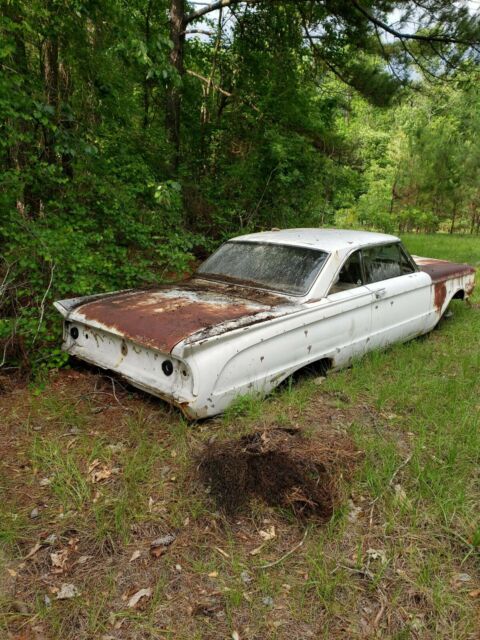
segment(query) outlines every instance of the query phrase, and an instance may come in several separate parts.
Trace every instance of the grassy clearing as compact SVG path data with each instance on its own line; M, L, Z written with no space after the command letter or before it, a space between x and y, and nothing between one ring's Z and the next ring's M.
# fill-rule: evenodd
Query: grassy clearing
M479 515L480 315L477 292L472 308L455 301L452 316L427 337L364 358L350 369L328 377L320 387L309 375L285 386L266 401L241 400L224 416L190 428L177 412L144 395L117 387L115 399L110 380L84 368L53 374L43 390L15 387L0 398L1 444L0 503L0 637L70 639L229 638L235 630L241 638L306 638L473 639L478 637L480 523ZM349 434L366 454L345 500L328 525L301 527L292 517L255 502L250 513L227 521L195 480L191 462L202 443L271 426L302 426L308 434L334 430ZM412 236L405 241L413 253L480 264L480 242L475 238ZM154 559L148 551L153 538L173 532L178 536L163 556ZM69 600L56 600L59 587L72 582L81 594ZM130 609L127 600L141 588L151 588L151 596ZM258 568L283 558L306 536L302 545L271 568ZM260 533L274 526L276 536L266 542ZM42 547L26 559L39 542Z

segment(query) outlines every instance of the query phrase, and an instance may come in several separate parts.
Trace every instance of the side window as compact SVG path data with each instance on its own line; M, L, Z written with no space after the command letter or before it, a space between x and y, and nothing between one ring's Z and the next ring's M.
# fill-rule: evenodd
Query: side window
M414 270L413 266L399 244L394 244L377 246L362 250L363 254L366 278L367 284L393 278L413 272Z
M355 288L363 284L363 280L361 260L360 251L357 251L348 258L342 267L338 275L337 279L332 286L329 293L331 294Z

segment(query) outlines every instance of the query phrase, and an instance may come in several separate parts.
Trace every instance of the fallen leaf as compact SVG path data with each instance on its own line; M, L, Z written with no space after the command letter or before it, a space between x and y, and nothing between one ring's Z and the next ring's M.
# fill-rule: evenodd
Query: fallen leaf
M249 572L245 570L243 571L242 571L240 575L241 579L244 584L248 584L252 582L253 579Z
M91 482L93 483L97 483L103 480L109 479L112 474L113 470L108 468L104 466L94 471L91 474Z
M100 460L98 459L94 459L90 464L88 467L88 473L90 474L96 467L100 465Z
M68 545L70 546L72 550L76 551L78 547L79 538L70 538L68 541Z
M215 548L220 554L226 558L230 558L230 555L222 549L219 547L215 547Z
M150 549L150 553L152 557L158 558L162 556L167 553L167 547L164 547L161 546L157 547L153 547Z
M82 565L86 563L92 556L86 555L82 556L80 556L76 562L74 563Z
M107 445L107 449L109 450L114 454L121 452L122 452L126 449L126 445L122 442L118 442L120 443L115 443Z
M366 551L367 555L371 560L375 560L380 559L382 564L386 564L387 563L387 559L386 554L384 550L379 550L370 548Z
M136 592L129 600L127 604L128 608L134 608L139 602L142 598L150 598L152 593L152 589L150 588L143 588Z
M458 583L463 583L468 582L472 579L470 575L466 573L456 573L453 578L453 582Z
M214 578L218 577L218 573L217 571L213 571L208 574L208 577Z
M130 558L129 562L132 562L139 558L141 556L141 552L139 550L135 550Z
M353 523L357 521L359 516L362 512L362 507L355 505L355 503L351 500L350 499L348 503L350 510L347 517L348 517L348 522Z
M61 587L57 594L57 600L70 599L76 597L80 595L78 588L74 585L70 583L63 583Z
M480 589L478 589L470 591L468 595L472 598L476 598L480 597Z
M30 550L26 556L25 556L24 560L30 559L32 557L40 550L42 546L40 543L36 543Z
M276 537L275 526L273 525L266 530L262 530L259 532L260 536L264 541L268 541Z
M52 567L52 573L61 573L64 571L66 563L68 559L69 549L66 548L56 553L51 553L50 556Z
M400 484L396 484L394 488L395 492L395 501L400 504L409 505L410 501L408 500L406 492Z
M251 551L250 550L250 555L254 556L259 554L261 552L265 545L265 543L256 548Z
M238 632L237 631L233 631L232 634L232 640L240 640L240 636Z

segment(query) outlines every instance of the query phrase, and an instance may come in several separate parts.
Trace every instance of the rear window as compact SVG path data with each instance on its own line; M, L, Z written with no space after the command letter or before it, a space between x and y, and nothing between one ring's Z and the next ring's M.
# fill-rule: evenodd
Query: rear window
M328 252L302 247L254 242L228 242L222 246L199 267L197 274L217 280L226 280L241 284L274 290L293 295L302 295L307 293L328 257Z

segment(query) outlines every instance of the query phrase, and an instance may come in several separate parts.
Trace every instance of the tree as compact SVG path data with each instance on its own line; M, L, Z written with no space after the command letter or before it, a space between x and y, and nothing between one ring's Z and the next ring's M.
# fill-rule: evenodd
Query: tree
M241 7L245 13L251 6L257 9L263 6L271 8L280 4L293 6L299 16L303 35L310 45L315 59L336 74L341 81L350 85L378 104L386 104L399 85L408 81L408 66L413 61L434 76L430 67L440 61L443 74L447 74L466 56L477 56L476 46L480 44L480 23L468 11L468 3L454 4L444 0L408 1L368 1L333 2L329 0L306 0L302 2L279 2L272 0L219 0L190 12L186 11L184 0L170 0L170 31L172 46L170 60L181 81L185 71L184 67L186 35L195 32L191 27L215 11L229 8L237 18L236 11ZM167 124L168 137L174 148L174 167L178 168L180 157L181 86L174 82L168 92ZM414 31L393 28L387 20L394 10L401 12L399 23L403 25L415 18L419 27ZM413 48L411 43L420 45L420 50ZM389 70L385 69L380 60L389 65ZM385 41L385 34L395 42Z

